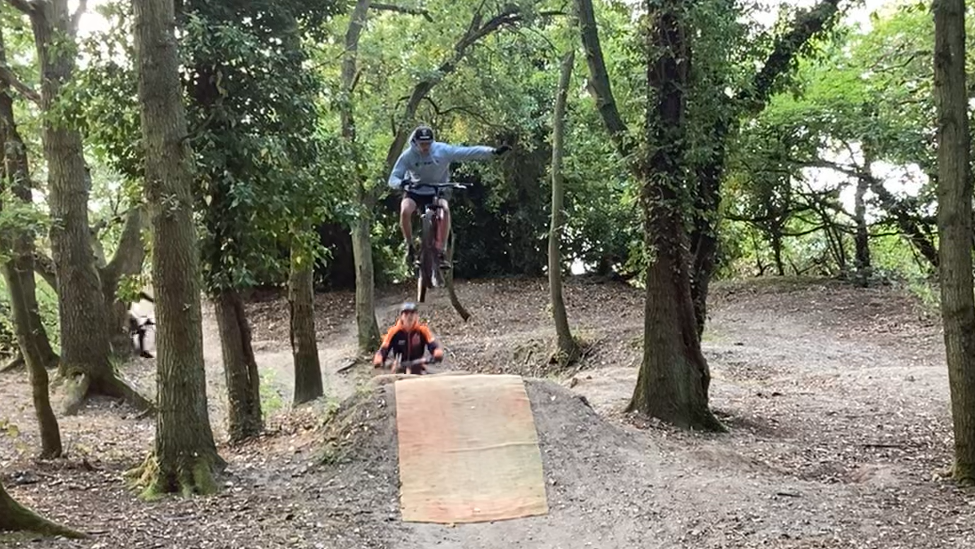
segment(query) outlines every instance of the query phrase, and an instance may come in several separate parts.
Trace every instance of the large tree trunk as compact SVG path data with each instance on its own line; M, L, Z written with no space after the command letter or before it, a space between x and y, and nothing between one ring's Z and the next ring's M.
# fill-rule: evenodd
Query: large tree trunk
M74 530L51 521L41 516L16 502L6 491L1 480L0 483L0 531L17 531L38 533L47 536L60 536L77 539L88 537L84 533Z
M148 458L142 471L147 493L175 492L209 492L215 489L214 476L226 465L217 453L208 415L203 350L202 318L200 298L200 268L191 191L193 167L179 77L175 32L174 3L170 0L133 0L135 44L143 136L146 155L145 194L152 226L152 277L158 326L157 382L158 406L154 454Z
M59 375L71 381L64 404L66 413L75 413L88 393L93 393L126 398L139 407L149 407L149 402L116 376L110 362L110 317L106 308L95 257L90 242L88 211L89 183L84 159L81 134L58 116L43 116L43 148L48 170L52 224L50 234L57 277L61 331L61 359ZM78 20L68 11L67 0L50 0L31 4L30 15L41 73L41 109L48 114L57 109L62 89L75 70L74 48L67 47L65 41L74 42Z
M653 142L651 155L642 166L643 190L641 200L644 212L646 243L650 260L647 279L643 360L629 411L638 411L682 427L709 430L723 430L722 426L710 411L708 403L709 368L701 350L691 292L687 242L679 189L684 184L686 156L685 92L688 82L690 51L681 2L677 0L648 1L648 9L653 19L647 46L649 96L655 98L654 103L647 105L647 134Z
M310 255L293 246L291 253L291 267L289 283L290 336L294 362L295 375L293 403L298 405L315 399L324 395L323 383L316 338L314 310L313 263Z
M574 49L563 58L553 118L552 158L551 221L548 242L548 274L550 286L550 297L553 317L557 336L556 363L563 366L569 365L578 358L579 349L570 331L562 290L562 265L560 245L564 222L563 202L564 196L564 179L562 168L564 145L565 115L568 89L574 62Z
M961 0L936 0L934 4L935 34L934 70L935 78L935 96L938 114L938 219L940 250L941 307L943 319L953 417L955 456L953 474L956 480L966 483L975 483L975 300L973 296L972 251L972 210L973 188L971 165L971 140L968 121L965 64L965 2Z
M358 347L360 352L367 353L378 347L380 334L375 313L374 280L374 267L371 243L371 217L372 201L365 184L365 177L356 169L355 193L357 214L352 223L352 240L356 279L356 293L355 304ZM342 85L345 97L340 106L341 127L343 139L347 141L353 151L357 150L352 94L354 90L359 37L364 26L371 0L358 0L353 10L345 38L346 48L342 66Z
M227 289L220 292L214 299L215 310L220 336L229 404L228 419L228 432L232 442L238 442L259 434L263 428L260 398L260 382L258 369L251 343L251 333L242 299L236 290Z

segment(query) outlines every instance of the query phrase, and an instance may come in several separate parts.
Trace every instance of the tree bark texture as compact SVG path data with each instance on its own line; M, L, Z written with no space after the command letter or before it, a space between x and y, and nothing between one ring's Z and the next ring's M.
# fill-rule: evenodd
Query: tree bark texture
M251 332L242 300L239 293L232 289L224 289L213 298L220 337L226 382L228 393L228 432L232 442L239 442L259 434L263 428L260 397L260 381L258 369L251 343Z
M685 90L688 83L690 48L680 0L648 1L651 28L648 34L648 97L655 98L647 106L646 130L651 142L650 152L643 161L641 202L643 207L647 250L650 258L647 279L643 359L634 393L629 408L685 428L722 431L722 426L709 410L708 399L710 376L707 362L701 351L692 297L687 253L688 241L685 230L679 189L684 182L686 162Z
M309 254L292 248L289 287L290 335L294 364L295 374L293 404L298 405L323 396L324 388L316 338L314 311L313 263Z
M570 330L562 289L562 259L560 246L564 225L564 178L562 170L564 147L565 121L567 94L574 62L574 50L570 50L563 58L554 109L553 120L552 155L551 221L548 242L548 272L551 307L557 336L556 363L565 366L571 364L578 356L579 350Z
M971 165L971 140L969 129L965 63L965 2L961 0L936 0L933 5L935 25L934 72L935 76L935 96L938 118L938 211L941 301L952 408L955 456L953 474L956 480L970 484L975 482L975 299L973 295L972 252L972 210L973 188Z
M360 352L367 353L378 347L380 334L375 312L374 271L371 242L371 210L372 202L365 185L366 174L359 173L357 168L355 185L358 211L352 223L352 240L356 279L356 290L355 305L358 347ZM354 91L359 37L365 24L371 2L367 0L358 0L353 10L345 39L346 48L342 63L342 85L344 97L340 106L340 113L342 137L353 151L357 150L356 136L352 95Z
M90 245L88 210L89 185L86 174L81 135L76 129L67 126L55 116L44 116L43 121L43 148L48 167L52 223L50 234L57 278L61 327L61 376L70 377L80 374L90 376L89 391L113 393L111 385L114 377L109 360L108 326L94 254ZM59 107L61 90L75 71L74 49L56 42L67 39L73 44L74 36L67 0L50 0L34 4L34 12L31 17L41 74L41 108L48 113Z
M184 494L209 492L215 489L214 476L226 465L217 453L208 415L203 350L200 269L191 193L193 162L187 139L187 125L179 77L173 1L168 0L133 0L134 36L142 128L146 155L145 193L152 227L152 277L158 323L156 436L154 451L142 470L147 493L180 492Z

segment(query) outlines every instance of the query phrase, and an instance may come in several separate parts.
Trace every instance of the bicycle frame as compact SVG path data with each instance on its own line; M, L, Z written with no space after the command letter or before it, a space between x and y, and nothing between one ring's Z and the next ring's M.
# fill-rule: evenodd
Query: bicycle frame
M420 212L421 224L421 245L417 276L417 302L425 302L426 289L443 285L445 278L439 266L436 256L435 244L438 234L442 208L438 201L444 196L444 189L466 189L465 185L453 183L416 183L406 186L406 190L418 188L430 188L434 189L433 201L425 206L424 211ZM444 241L445 250L454 243Z

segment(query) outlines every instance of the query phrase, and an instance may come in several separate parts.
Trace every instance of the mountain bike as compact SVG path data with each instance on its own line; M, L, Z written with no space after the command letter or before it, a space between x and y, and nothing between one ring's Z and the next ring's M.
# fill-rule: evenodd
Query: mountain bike
M425 207L421 215L421 241L419 257L416 265L417 287L417 302L424 302L427 289L444 286L447 277L453 268L452 261L448 262L448 267L442 268L437 256L436 242L438 234L442 212L442 207L439 203L439 199L443 198L447 189L467 189L465 185L454 183L414 183L407 186L407 190L422 188L430 188L434 189L433 199ZM444 240L444 254L449 260L453 247L453 235L449 234Z

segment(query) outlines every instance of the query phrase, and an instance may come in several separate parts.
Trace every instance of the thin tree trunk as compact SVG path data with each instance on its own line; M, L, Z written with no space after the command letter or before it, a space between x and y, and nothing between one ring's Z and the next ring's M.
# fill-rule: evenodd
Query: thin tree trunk
M377 319L375 314L374 281L374 275L370 234L371 222L371 215L365 206L360 205L359 212L352 229L353 245L356 267L356 304L355 308L358 348L361 353L369 352L378 347L380 336Z
M83 533L46 519L15 501L6 491L1 480L0 482L0 531L17 531L38 533L47 536L59 536L76 539L88 537Z
M357 205L357 214L352 224L352 234L353 254L356 267L356 292L355 305L358 343L359 351L365 353L370 352L378 346L380 334L375 312L374 281L374 267L371 243L371 201L365 185L365 178L357 169L355 185ZM340 106L340 112L342 135L354 151L357 147L352 96L355 80L359 37L364 26L371 0L358 0L353 10L345 39L346 47L342 65L342 86L345 97Z
M36 288L33 270L35 249L33 232L26 229L15 237L11 245L14 257L7 263L8 275L8 288L11 294L15 327L22 356L28 357L43 368L52 368L57 366L59 358L52 348L41 318L36 298ZM8 84L0 83L0 142L3 146L3 170L6 186L14 197L24 205L31 206L33 202L26 147L18 131ZM0 29L0 63L6 64L4 35Z
M251 333L242 299L236 290L229 289L221 291L214 299L215 310L220 336L229 404L228 417L228 432L232 442L238 442L259 434L263 428L263 420L261 410L259 373L251 343Z
M771 244L773 251L773 257L776 269L776 272L779 277L785 276L785 268L782 255L782 234L781 227L777 226L770 227L770 234Z
M45 361L49 359L44 353L45 345L38 345L38 341L47 342L40 320L34 295L34 276L31 255L24 255L24 242L31 238L21 235L15 247L15 258L7 262L2 269L10 295L14 326L19 346L26 362L32 389L32 399L39 426L42 445L40 457L59 457L62 453L62 445L58 422L51 405L49 394L49 381Z
M973 188L971 165L971 140L968 120L965 63L965 2L961 0L936 0L934 4L935 36L934 66L935 82L935 97L938 115L938 218L940 253L941 304L952 407L955 455L953 475L956 480L969 484L975 483L975 301L973 297L972 250L972 210Z
M32 391L32 398L41 438L41 458L59 457L63 451L58 422L50 402L48 369L57 365L58 357L52 349L41 318L37 301L33 261L35 251L33 231L25 227L12 238L10 260L2 267L10 298L14 328L20 351L28 370ZM14 197L25 206L32 205L32 198L26 149L17 128L13 110L13 103L6 84L0 92L0 134L2 134L4 183ZM0 63L6 64L5 43L0 32Z
M318 353L315 328L314 305L313 268L314 263L309 254L304 253L293 245L291 252L291 266L289 284L290 338L294 362L295 374L293 404L298 405L323 396L324 392L321 368Z
M553 119L552 159L551 220L548 242L548 272L552 312L557 336L557 345L555 362L562 366L567 366L578 358L579 350L570 330L562 290L562 262L560 246L564 222L563 202L564 194L564 179L562 168L564 145L565 115L568 89L574 62L574 50L570 50L563 59L555 104Z
M647 250L650 257L647 279L643 359L629 410L638 411L682 427L709 430L723 430L722 426L710 411L708 401L710 376L707 362L701 350L691 290L686 234L678 189L684 182L686 157L685 91L688 81L690 47L683 20L683 10L678 0L648 1L652 27L647 37L649 97L656 98L647 107L646 131L654 143L652 155L644 161L642 202Z
M152 230L152 277L158 322L157 371L158 406L154 452L140 470L147 494L179 491L184 494L210 492L216 488L214 477L226 465L217 453L208 415L203 349L199 254L193 215L192 179L193 157L189 147L185 109L182 99L175 31L174 3L169 0L134 0L134 37L143 138L146 156L145 196L149 207Z
M866 287L869 280L871 265L869 242L869 230L866 220L866 209L865 194L869 187L869 182L863 178L858 179L854 200L854 217L856 225L855 242L855 257L856 285Z
M858 177L854 200L854 218L856 229L854 240L855 248L854 260L855 274L855 284L863 288L868 285L872 269L871 264L869 241L869 228L866 218L866 203L865 196L871 185L871 167L873 163L873 154L872 147L867 143L863 143L864 162L862 172Z

